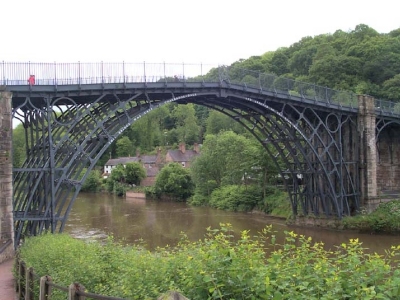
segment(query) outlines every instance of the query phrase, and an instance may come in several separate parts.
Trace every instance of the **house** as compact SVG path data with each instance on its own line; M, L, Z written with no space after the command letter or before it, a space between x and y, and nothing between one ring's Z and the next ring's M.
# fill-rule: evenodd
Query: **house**
M157 155L141 155L138 151L135 157L122 157L108 160L105 165L104 168L103 178L107 178L111 172L117 165L121 164L125 167L127 163L138 162L142 164L146 171L146 178L143 179L140 185L143 186L149 186L154 185L156 177L162 167L164 163L170 163L172 162L179 163L186 168L190 167L190 164L194 157L198 156L200 148L198 144L194 144L194 150L186 150L186 147L184 143L181 143L178 150L168 150L164 161L161 156L161 149L158 149Z
M104 171L103 178L107 178L111 172L116 166L121 164L125 167L127 163L137 162L141 163L146 171L146 178L142 180L141 185L144 186L154 185L155 178L159 171L159 166L161 163L161 150L159 149L156 155L140 155L138 150L135 157L122 157L114 159L109 159L106 163L104 167Z
M190 164L193 159L200 154L200 148L198 144L196 142L194 145L194 149L192 150L187 150L185 144L180 142L178 150L168 150L165 160L166 163L172 163L170 162L180 163L183 167L188 168L190 167Z

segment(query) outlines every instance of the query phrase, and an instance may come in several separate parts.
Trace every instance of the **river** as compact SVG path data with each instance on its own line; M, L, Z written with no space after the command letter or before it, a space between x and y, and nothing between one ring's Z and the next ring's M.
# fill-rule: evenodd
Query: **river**
M335 246L354 238L358 238L362 242L362 246L369 249L368 252L376 252L382 254L393 245L400 244L400 236L363 234L355 232L340 231L317 228L303 228L286 225L284 220L269 217L262 214L231 212L204 207L191 207L184 203L151 201L139 198L122 198L106 194L91 194L81 193L76 200L66 223L65 231L77 238L104 240L109 235L113 236L115 240L128 244L144 243L145 247L150 250L168 245L173 246L177 244L183 231L192 242L203 238L207 231L207 227L218 228L220 223L228 223L232 224L234 231L250 230L250 235L256 235L267 225L272 224L273 229L276 233L278 240L283 241L284 231L290 231L310 237L316 242L324 242L327 249L334 249Z

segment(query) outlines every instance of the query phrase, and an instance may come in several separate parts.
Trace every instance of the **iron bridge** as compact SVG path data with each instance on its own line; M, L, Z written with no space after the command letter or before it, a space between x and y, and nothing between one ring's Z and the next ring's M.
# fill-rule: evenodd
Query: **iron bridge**
M357 122L359 104L357 95L314 85L233 67L197 65L105 63L87 64L32 64L0 63L0 78L5 90L12 93L12 119L22 123L25 133L27 158L22 167L13 169L13 208L16 245L26 235L36 235L46 230L54 232L63 230L69 213L84 181L99 159L115 139L129 126L144 115L161 106L171 102L182 104L193 103L217 110L238 122L254 135L274 161L286 186L295 215L323 215L340 218L360 210L360 175L359 130ZM375 111L379 120L378 132L388 124L399 120L400 112L393 103L375 100Z

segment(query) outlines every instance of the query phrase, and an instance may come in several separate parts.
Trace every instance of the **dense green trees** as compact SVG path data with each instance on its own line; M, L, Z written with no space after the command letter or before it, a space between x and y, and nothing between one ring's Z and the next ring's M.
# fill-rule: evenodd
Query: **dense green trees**
M166 196L179 201L184 201L188 198L193 194L194 186L189 170L184 168L178 163L170 163L161 169L160 173L157 175L156 180L154 187L154 192L157 197Z
M265 210L264 205L260 204L266 196L266 190L269 184L270 179L276 176L277 170L273 160L267 154L264 148L253 138L248 138L230 131L223 131L216 135L207 135L204 142L201 155L195 159L191 166L191 173L196 186L195 195L189 202L196 205L207 204L217 208L233 210L250 210L256 207Z
M99 170L92 170L87 177L82 186L81 189L82 192L99 192L101 189L102 185L102 181L101 174Z
M116 153L117 157L123 157L134 156L135 153L133 153L134 151L133 142L126 136L122 136L121 138L117 140L116 145Z
M131 162L133 163L127 163L125 166L125 175L126 183L130 184L139 185L140 185L141 180L143 180L146 176L146 172L142 165L140 163L136 162Z
M399 29L394 30L388 34L380 34L365 24L359 24L354 30L347 32L339 30L332 34L323 34L313 37L304 37L298 42L288 47L280 48L273 52L269 52L265 54L268 59L261 60L259 56L253 56L248 59L235 62L232 66L250 69L262 61L263 68L257 68L264 72L325 86L335 89L352 91L356 93L367 93L375 97L393 100L400 100L400 93L396 91L388 92L387 89L400 72L400 42Z
M106 183L106 188L108 192L113 193L119 196L124 195L129 185L139 185L141 180L146 177L146 172L144 168L141 164L137 162L129 163L125 165L120 164L113 168L111 173L109 177L107 178Z
M15 128L14 127L12 135L13 157L13 166L16 167L21 167L23 164L26 158L26 148L25 143L26 145L25 136L25 131L22 124L20 124Z

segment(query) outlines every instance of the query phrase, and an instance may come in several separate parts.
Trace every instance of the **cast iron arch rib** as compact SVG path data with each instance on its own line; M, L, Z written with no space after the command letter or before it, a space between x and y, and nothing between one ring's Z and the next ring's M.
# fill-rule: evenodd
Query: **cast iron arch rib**
M270 154L277 166L284 165L280 172L290 196L294 214L299 214L299 205L303 214L319 214L334 215L340 218L350 212L350 201L354 201L358 205L358 190L354 184L350 184L347 191L337 179L346 172L346 167L337 167L347 163L340 155L341 138L340 134L329 132L329 125L312 106L305 106L297 100L293 102L272 92L265 92L252 88L229 84L193 85L192 89L186 84L175 84L169 89L168 84L141 87L119 91L103 89L86 97L84 102L79 96L51 96L31 98L27 97L18 108L14 110L14 116L23 121L26 135L27 149L27 159L22 168L15 169L14 185L16 190L14 200L16 241L20 240L23 236L57 228L62 231L72 206L84 181L99 159L113 141L121 135L125 129L141 117L156 108L171 102L200 104L221 111L240 123L256 137ZM322 110L338 116L340 120L344 119L336 110L322 108ZM300 174L303 182L299 184L296 179ZM275 151L271 152L268 145L274 146ZM290 177L294 183L292 187L289 183Z

